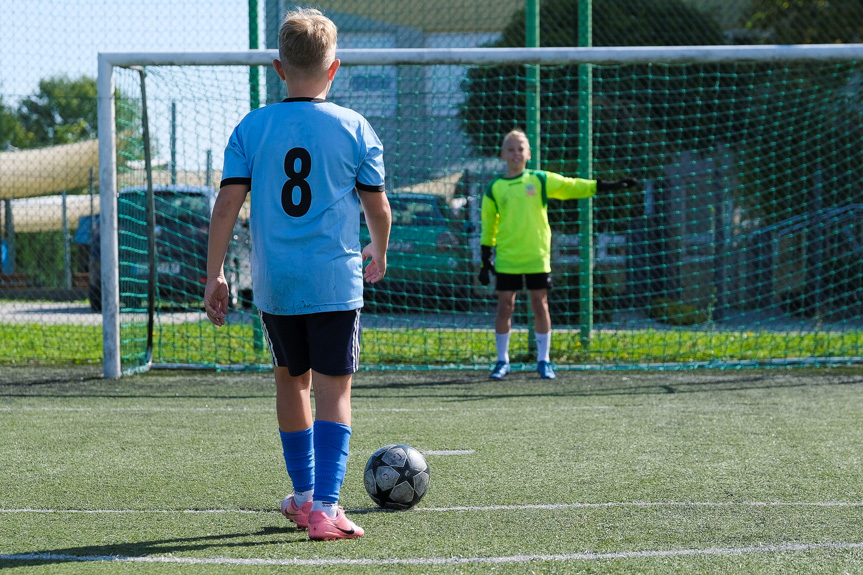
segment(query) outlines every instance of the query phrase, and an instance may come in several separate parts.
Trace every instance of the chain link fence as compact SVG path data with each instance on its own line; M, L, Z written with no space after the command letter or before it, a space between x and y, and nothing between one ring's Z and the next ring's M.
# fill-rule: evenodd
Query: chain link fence
M96 59L98 52L237 50L273 47L282 15L296 4L284 0L144 2L134 5L117 0L0 2L0 257L0 362L101 362L98 263L98 160L96 150ZM640 174L657 186L632 221L621 217L615 206L599 205L598 255L606 262L635 257L640 264L628 272L610 271L596 282L607 301L627 299L626 309L644 308L643 323L625 323L626 328L663 329L674 323L694 323L718 303L730 305L728 294L685 289L701 273L694 263L727 251L722 270L742 264L744 241L754 244L744 257L765 257L785 249L803 254L781 260L789 268L816 261L809 246L822 244L841 286L820 297L844 302L830 329L859 330L860 314L855 298L861 288L860 267L838 265L839 252L862 241L854 222L861 194L842 183L842 193L811 209L842 209L814 227L800 220L791 198L765 197L775 208L750 219L742 207L704 200L703 187L728 185L727 165L701 166L714 160L679 147L669 151L667 171L677 180L674 189L662 189L658 174ZM459 191L477 186L499 167L494 159L499 130L479 129L458 112L472 83L490 80L471 77L468 68L439 66L405 75L394 67L365 66L348 74L334 88L332 99L348 101L372 119L387 148L388 189L411 192L446 189L447 209L470 211L470 195ZM857 1L782 3L762 0L592 0L593 46L684 45L859 42L863 31L863 6ZM341 48L450 48L525 46L527 11L538 4L540 46L578 46L579 10L592 3L581 0L444 0L434 3L333 0L315 3L339 25ZM219 137L194 137L195 107L226 90L244 111L283 98L283 89L271 69L227 72L185 99L157 97L150 101L156 186L218 187L222 151ZM777 290L775 315L781 322L737 320L740 333L767 328L817 334L824 329L824 314L800 273L765 271L749 285L725 284L738 301L748 289ZM453 295L418 298L407 291L370 298L369 325L389 329L421 317L433 329L441 311L459 317L459 329L492 330L491 299L471 304L472 316ZM565 151L574 145L554 134L556 103L544 102L543 168L574 175L576 169ZM614 151L620 140L601 134L644 132L612 104L597 102L597 145ZM127 186L140 186L144 182L142 145L132 136L121 150ZM138 89L119 87L118 127L134 132L141 114ZM201 322L199 295L184 287L188 302L171 302L163 323ZM577 244L565 245L567 212L561 208L551 216L557 222L556 267L576 263ZM827 178L818 185L831 185L844 159L779 176L783 184L766 188L785 191L789 180L799 176ZM595 81L600 93L643 90L643 86L597 73ZM857 102L862 78L854 64L841 72L848 102ZM625 157L607 153L601 169L609 173L638 164L638 155L627 149ZM649 285L648 293L696 293L692 296L639 298L621 292L619 285ZM578 98L551 70L543 78L545 92ZM861 143L853 130L831 138L851 156ZM577 312L571 298L560 304L552 323L566 325ZM521 110L498 110L480 122L517 122ZM731 127L717 120L725 111L708 107L714 132L698 136L708 139ZM477 245L458 258L470 278ZM451 182L450 166L464 166L467 157L474 163ZM855 339L841 348L842 355L861 356ZM481 364L491 357L491 346L472 360ZM620 316L604 323L613 328L625 327ZM254 347L252 363L267 361ZM767 166L750 164L750 176ZM773 277L795 279L773 286ZM646 158L651 142L639 142ZM409 362L413 352L405 350L400 361ZM393 310L414 312L408 320ZM471 231L459 230L470 244ZM781 157L793 165L794 154Z

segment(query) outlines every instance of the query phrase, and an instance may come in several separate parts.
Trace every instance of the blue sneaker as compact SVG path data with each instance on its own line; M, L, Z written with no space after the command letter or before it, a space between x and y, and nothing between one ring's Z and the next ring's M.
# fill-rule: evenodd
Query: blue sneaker
M556 377L551 362L540 361L538 364L537 371L542 379L555 379Z
M502 380L511 370L510 363L502 361L498 361L495 366L490 375L489 378L495 380Z

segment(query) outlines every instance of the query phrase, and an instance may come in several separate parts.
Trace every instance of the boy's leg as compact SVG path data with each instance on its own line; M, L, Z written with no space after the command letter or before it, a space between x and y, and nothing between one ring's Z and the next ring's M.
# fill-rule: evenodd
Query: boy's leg
M358 310L343 312L328 312L313 314L309 321L309 341L312 372L312 384L315 400L314 442L315 454L315 487L314 498L309 518L309 538L315 540L323 540L361 537L364 533L362 529L348 519L338 505L340 490L345 478L351 432L351 395L352 375L358 367L360 347L360 314Z
M498 298L497 313L495 323L495 335L497 355L497 362L492 371L489 377L496 380L500 380L509 373L510 369L508 352L509 348L511 331L511 320L515 304L516 295L516 291L512 290L502 290L498 289Z
M537 348L537 357L538 361L537 370L540 375L543 379L553 379L556 377L550 362L551 325L550 314L548 306L547 289L530 289L530 294L531 306L534 317L534 323Z
M314 501L334 505L338 502L340 489L345 477L351 431L351 387L352 375L330 376L315 372L313 377L316 406L316 413L314 426L315 464L315 486Z
M529 291L532 311L534 316L534 327L537 334L544 333L549 333L551 329L551 325L550 314L548 304L548 289L531 289Z
M330 376L315 372L313 376L316 405L316 415L314 424L315 472L316 477L314 499L309 518L309 537L315 540L324 540L362 537L365 531L346 517L338 505L340 490L345 478L351 431L351 387L352 375Z
M275 366L274 371L276 386L276 408L279 427L281 431L286 432L302 431L311 427L313 420L310 397L312 380L310 371L296 377L292 376L286 367Z
M276 388L276 410L286 467L295 491L281 502L281 510L284 516L302 528L307 528L315 480L314 467L313 418L311 408L311 391L312 373L310 369L309 346L307 334L309 316L290 316L270 314L260 311L259 315L264 336L273 359Z
M282 501L281 511L284 516L302 529L308 528L308 515L311 510L311 500L315 483L313 433L310 400L311 371L297 377L291 376L287 368L275 366L274 371L276 383L276 408L285 464L293 485L294 492Z
M495 331L499 334L508 334L511 329L511 320L515 305L516 295L516 291L505 290L507 291L498 291L498 298L497 311L495 323Z

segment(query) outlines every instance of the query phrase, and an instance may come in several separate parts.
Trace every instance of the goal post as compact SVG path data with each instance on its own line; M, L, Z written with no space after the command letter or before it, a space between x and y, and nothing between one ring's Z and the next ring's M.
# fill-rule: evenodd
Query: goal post
M348 49L337 52L343 67L333 100L363 112L382 136L388 163L388 189L400 198L437 197L450 225L425 244L410 245L408 232L393 235L393 250L406 249L386 290L377 290L367 312L365 366L479 368L493 359L493 295L473 280L478 241L478 201L496 165L496 145L505 129L525 125L520 92L526 66L540 67L542 169L575 176L579 132L577 65L592 64L592 174L603 179L630 174L645 183L639 196L596 198L594 233L579 237L577 207L562 204L549 207L554 237L552 267L556 285L552 290L553 360L569 368L764 365L807 362L857 361L863 353L860 342L861 269L842 255L863 240L854 224L863 196L852 187L863 173L851 160L861 145L863 44L838 45L420 49ZM185 308L160 303L155 327L143 327L134 306L121 307L137 297L141 281L128 276L143 266L136 258L147 249L139 231L122 225L134 218L118 207L118 198L142 179L134 152L137 127L117 127L139 111L117 113L119 101L134 108L141 91L123 71L145 69L156 78L149 113L179 99L185 106L178 120L151 118L158 154L186 128L178 143L191 158L178 168L172 144L169 186L218 187L210 161L219 164L227 133L249 109L236 82L250 66L269 66L278 53L274 49L228 52L147 52L98 54L99 163L104 376L113 378L152 365L135 349L143 339L141 329L158 329L153 367L260 368L270 361L256 340L251 310L241 316L237 330L214 335L200 315L200 296L184 285ZM594 280L593 339L588 350L578 324L580 286ZM579 253L592 243L598 269L588 279L578 275ZM185 262L159 259L166 272L183 269ZM235 277L247 276L248 262L236 260ZM190 211L174 218L183 225L196 216ZM134 244L120 245L124 232ZM418 210L412 202L404 217Z

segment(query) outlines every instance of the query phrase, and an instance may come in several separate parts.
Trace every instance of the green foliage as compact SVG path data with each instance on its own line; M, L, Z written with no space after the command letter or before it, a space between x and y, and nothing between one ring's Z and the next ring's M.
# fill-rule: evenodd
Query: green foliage
M728 128L735 124L734 111L720 97L692 97L704 88L705 77L721 94L729 93L737 80L722 71L729 66L710 64L692 70L684 67L639 65L593 68L593 107L595 163L594 178L615 179L631 174L643 179L661 176L661 167L670 152L679 149L711 148L725 133L738 133ZM667 45L708 45L725 43L722 31L714 20L680 0L610 0L593 10L594 46ZM516 66L471 67L465 85L467 97L461 116L467 133L480 155L496 156L503 135L513 127L524 127L527 105L527 80L524 67ZM541 136L541 168L572 176L578 174L577 151L579 147L578 66L542 67L540 74ZM578 0L553 0L541 3L540 38L543 47L577 46ZM634 207L643 203L643 194L623 191L596 197L598 231L621 231L627 228ZM525 16L523 10L512 17L496 47L525 45ZM577 217L554 205L549 213L553 228L558 223L570 233L577 232ZM737 97L745 98L745 87L735 86Z
M69 143L97 138L96 80L85 76L74 80L60 76L41 80L37 93L22 100L18 109L18 117L27 134L27 148Z
M25 146L26 140L26 132L15 112L4 102L2 93L0 96L0 152L10 146L19 148Z
M745 25L753 33L753 40L762 39L767 42L781 44L819 44L860 42L863 37L863 3L857 0L751 0L752 12Z
M722 32L717 23L683 0L603 0L593 8L593 46L694 45L722 44ZM540 4L540 40L543 47L561 47L578 46L578 21L580 0L543 0ZM526 17L524 9L515 12L503 31L501 40L494 46L525 46Z
M686 152L708 161L732 149L740 186L735 189L736 200L767 225L801 213L854 202L863 171L853 152L863 138L863 106L859 76L853 63L819 64L738 62L721 64L593 66L594 177L612 179L624 174L645 178L662 178L675 153ZM727 40L715 21L679 0L643 1L610 0L594 7L594 46L723 44ZM524 66L471 67L465 85L468 96L461 114L465 129L476 149L483 155L496 156L503 133L525 125L528 83ZM745 19L780 43L859 41L863 3L759 0ZM542 168L569 175L578 173L575 150L579 148L578 69L574 66L542 67L540 82ZM578 0L553 0L541 3L540 36L543 46L572 46L578 44ZM627 194L597 198L597 226L603 231L621 231L643 198ZM496 46L524 46L525 15L523 11L513 17ZM573 220L551 211L551 223Z
M27 275L34 286L43 287L58 287L62 285L65 266L62 232L57 231L53 232L38 232L25 234L17 234L16 249L16 268L18 272Z
M680 0L609 0L594 12L594 46L665 45L707 45L725 43L718 24ZM594 77L602 95L593 103L599 107L596 120L601 124L605 109L616 118L618 135L604 135L597 129L600 149L626 145L627 153L634 157L650 153L648 114L642 112L648 107L665 108L672 112L685 106L682 96L687 88L697 86L702 80L678 75L676 69L662 70L662 75L650 74L649 66L634 66L619 76L604 77L600 68L595 69ZM496 156L503 134L515 127L523 127L526 116L526 78L524 68L518 65L470 68L465 85L468 95L462 116L467 132L478 151L483 155ZM541 74L541 89L543 162L552 163L567 159L578 146L578 68L574 66L543 67ZM540 40L543 47L578 46L578 0L551 0L541 3L540 24ZM525 45L525 15L522 10L513 16L495 47L516 47ZM692 117L678 125L662 125L661 130L672 133L696 126L700 123ZM710 102L703 102L705 115L713 110ZM674 22L681 22L680 26L669 26L669 18Z
M96 79L85 76L73 80L63 75L42 80L36 93L24 98L14 111L4 104L0 95L0 149L7 144L20 148L33 148L77 142L96 138L98 133L97 92ZM140 103L115 91L117 132L123 133L118 161L121 166L126 162L143 158L142 129L142 113Z
M741 168L740 176L746 190L743 200L752 213L760 216L767 225L805 212L834 207L858 200L863 169L854 152L863 140L863 100L859 87L860 82L857 63L841 62L832 64L796 64L782 70L762 64L752 66L752 75L765 81L764 87L752 92L752 104L741 116L747 127L739 139Z
M857 65L853 63L836 63L832 67L825 64L796 64L784 70L761 64L752 66L752 75L765 81L762 88L751 91L752 105L746 112L745 130L739 140L742 164L740 174L746 189L743 200L753 215L760 216L765 224L772 224L802 213L846 204L858 194L863 171L854 153L863 137L863 102ZM863 4L858 0L751 0L746 26L750 33L745 42L780 44L839 43L860 42L863 31ZM806 118L805 130L800 127L800 117Z

